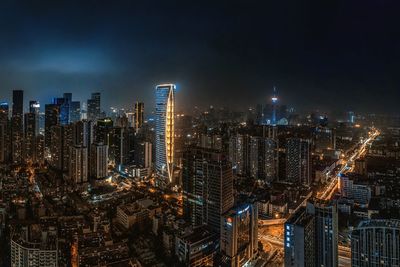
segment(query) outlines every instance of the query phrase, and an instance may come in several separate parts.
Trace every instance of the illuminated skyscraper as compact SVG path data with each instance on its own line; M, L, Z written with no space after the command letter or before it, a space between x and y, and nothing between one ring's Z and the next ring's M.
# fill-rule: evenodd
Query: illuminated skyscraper
M135 103L134 124L136 132L142 127L144 120L144 103L142 102L137 102Z
M155 142L156 148L156 152L155 165L157 173L163 182L172 182L174 163L174 138L175 130L174 132L175 98L174 96L176 88L175 84L163 84L156 86L156 138Z

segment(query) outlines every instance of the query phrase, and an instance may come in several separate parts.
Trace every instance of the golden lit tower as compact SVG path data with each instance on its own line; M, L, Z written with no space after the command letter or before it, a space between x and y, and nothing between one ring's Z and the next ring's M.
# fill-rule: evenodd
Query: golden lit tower
M156 138L155 142L156 148L156 152L155 165L157 174L164 182L172 182L174 162L174 124L175 98L174 96L176 88L175 84L163 84L156 86Z

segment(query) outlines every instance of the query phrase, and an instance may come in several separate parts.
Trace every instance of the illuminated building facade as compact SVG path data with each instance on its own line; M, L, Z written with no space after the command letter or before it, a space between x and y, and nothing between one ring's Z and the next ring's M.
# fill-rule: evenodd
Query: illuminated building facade
M222 257L221 262L221 266L237 267L244 266L254 258L258 249L258 210L256 204L245 203L231 210L222 217L221 224L221 237L220 244Z
M175 104L175 96L176 86L173 84L164 84L156 86L156 138L155 142L156 148L155 167L157 173L162 182L172 183L174 166L174 139L175 131L174 126Z

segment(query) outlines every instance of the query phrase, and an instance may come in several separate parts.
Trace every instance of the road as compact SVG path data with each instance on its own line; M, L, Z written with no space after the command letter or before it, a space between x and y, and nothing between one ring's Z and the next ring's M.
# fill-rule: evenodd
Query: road
M325 188L323 191L318 193L317 196L320 199L327 200L331 199L332 196L337 189L338 187L338 177L352 169L353 169L354 165L354 161L363 155L366 151L366 146L377 137L380 133L378 130L374 129L372 133L371 131L368 138L362 142L358 149L355 149L353 154L347 159L343 159L343 165L338 172L331 175L330 178L330 182Z

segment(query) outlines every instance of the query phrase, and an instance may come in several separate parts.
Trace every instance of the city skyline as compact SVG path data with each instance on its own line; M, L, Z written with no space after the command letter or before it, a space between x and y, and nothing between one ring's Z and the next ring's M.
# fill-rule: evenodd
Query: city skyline
M205 106L226 106L234 109L244 106L253 106L260 102L268 102L274 85L278 88L282 101L299 110L314 108L326 111L351 111L382 113L398 113L395 100L400 98L399 80L396 74L398 54L396 47L399 42L397 38L393 12L400 6L396 2L377 3L369 0L361 5L338 0L334 3L321 3L309 0L304 2L292 1L285 3L233 3L227 6L222 3L184 4L155 2L151 4L141 4L125 1L114 4L89 1L80 4L78 10L73 1L43 1L39 4L5 1L0 4L0 33L6 41L0 47L0 99L10 100L9 90L20 89L25 90L26 100L35 99L47 104L51 98L64 92L70 92L82 101L88 99L91 92L100 92L106 100L104 105L121 107L137 101L153 106L154 85L166 82L176 83L181 98L176 100L185 111L194 105ZM11 18L16 15L20 18L15 21Z
M400 43L396 21L399 4L389 1L363 1L362 5L351 1L288 0L284 1L152 1L144 3L130 0L40 1L5 1L0 2L0 58L0 266L29 267L129 266L212 267L385 267L400 266L400 115L398 107L400 79L397 75Z

